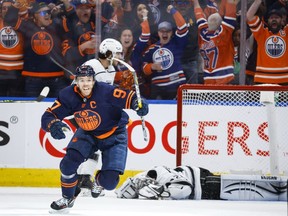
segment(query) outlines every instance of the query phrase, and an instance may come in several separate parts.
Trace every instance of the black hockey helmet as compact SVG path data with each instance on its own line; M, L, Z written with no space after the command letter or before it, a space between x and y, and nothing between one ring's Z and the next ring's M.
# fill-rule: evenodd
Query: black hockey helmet
M76 69L75 78L80 77L89 76L93 76L94 79L96 73L95 72L93 68L89 65L80 65L82 66L78 66Z

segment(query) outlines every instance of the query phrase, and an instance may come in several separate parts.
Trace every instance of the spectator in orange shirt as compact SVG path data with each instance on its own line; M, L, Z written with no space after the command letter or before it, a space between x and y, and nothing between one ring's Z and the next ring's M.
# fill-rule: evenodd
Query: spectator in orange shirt
M267 27L264 26L264 22L255 14L262 3L262 0L255 0L247 12L247 21L255 39L258 45L257 48L257 56L256 71L254 77L254 83L268 83L286 85L288 84L288 52L286 47L288 43L288 28L287 24L283 26L282 14L281 10L277 9L271 9L268 13Z
M9 8L4 20L5 22L14 27L16 31L21 32L25 38L24 45L24 64L22 74L25 79L25 96L30 97L34 97L38 96L42 89L47 86L51 89L47 97L56 97L61 89L69 85L65 78L63 69L52 60L55 59L62 65L63 59L61 53L61 40L60 36L62 35L60 31L61 27L56 20L51 20L51 11L45 2L35 2L32 6L30 12L34 19L22 19L18 17L19 7L17 1L13 6Z
M200 53L203 59L204 63L204 71L203 76L204 80L204 84L227 84L234 80L234 46L232 38L232 34L236 23L236 4L239 2L232 0L227 0L225 17L223 19L219 13L213 13L207 19L200 5L198 0L194 0L194 8L197 21L199 38L198 38Z
M1 52L0 59L0 96L22 96L23 92L23 82L21 74L23 67L23 38L21 34L17 32L10 26L5 22L4 23L4 18L8 10L8 8L12 6L13 0L2 0L0 4L1 11L0 24L0 54Z

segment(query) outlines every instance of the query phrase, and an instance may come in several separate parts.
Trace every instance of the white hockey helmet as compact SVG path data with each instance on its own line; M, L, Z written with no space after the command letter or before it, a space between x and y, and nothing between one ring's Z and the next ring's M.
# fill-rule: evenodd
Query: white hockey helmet
M104 55L105 57L106 58L110 56L112 54L111 58L112 56L113 58L116 54L117 53L121 53L123 52L123 48L120 42L112 38L108 38L104 40L100 43L99 50L100 54Z

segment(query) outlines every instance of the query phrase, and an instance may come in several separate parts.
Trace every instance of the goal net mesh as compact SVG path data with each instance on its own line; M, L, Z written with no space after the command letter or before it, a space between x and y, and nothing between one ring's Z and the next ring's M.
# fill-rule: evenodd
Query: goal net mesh
M287 172L288 166L288 88L276 86L219 86L190 85L183 85L178 89L177 112L177 147L176 151L177 159L177 165L188 165L204 167L214 172L224 173L239 172L255 172L265 174L282 174Z

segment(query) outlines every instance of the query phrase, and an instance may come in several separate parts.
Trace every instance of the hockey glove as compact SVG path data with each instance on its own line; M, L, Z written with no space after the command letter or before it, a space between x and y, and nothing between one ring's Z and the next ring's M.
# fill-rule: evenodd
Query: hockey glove
M150 184L144 187L139 190L139 195L147 199L169 199L170 195L170 193L165 186L166 185L162 185Z
M51 136L55 139L64 139L66 136L64 132L62 131L69 130L70 130L68 126L64 123L60 121L55 121L55 122L51 124L50 129Z
M133 108L137 113L138 116L143 116L147 115L147 114L149 111L148 103L145 101L147 100L141 99L142 103L142 107L140 109L138 105L138 100L136 100L138 99L134 100L133 104Z

